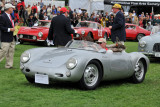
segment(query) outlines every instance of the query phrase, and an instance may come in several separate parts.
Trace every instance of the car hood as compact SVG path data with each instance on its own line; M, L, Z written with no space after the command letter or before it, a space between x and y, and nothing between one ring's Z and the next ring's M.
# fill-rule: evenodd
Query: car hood
M153 34L152 35L143 37L141 40L148 42L152 42L151 41L155 43L159 42L157 43L159 43L160 39L160 32Z
M41 55L41 57L40 57L35 60L34 61L34 65L44 67L59 67L65 65L67 61L71 58L76 56L77 55L77 51L72 50L67 48L59 48L57 49L48 51Z
M19 34L23 34L36 35L40 32L44 32L44 31L49 29L46 27L21 27L18 33Z
M94 29L93 28L83 27L76 27L73 29L77 31L77 33L81 33L81 31L86 31L86 30L90 31Z

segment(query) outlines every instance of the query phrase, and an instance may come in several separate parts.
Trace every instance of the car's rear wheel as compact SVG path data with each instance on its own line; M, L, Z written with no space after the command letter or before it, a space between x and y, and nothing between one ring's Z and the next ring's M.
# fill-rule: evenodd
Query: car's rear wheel
M100 64L98 64L100 63L94 60L93 60L89 62L84 71L84 73L80 81L80 85L82 89L88 90L92 90L96 89L96 88L99 84L102 78L102 69Z
M145 69L145 65L142 60L139 60L135 66L135 71L131 78L134 83L140 83L144 81L146 72Z
M35 83L35 79L27 76L25 76L28 82L33 83Z
M143 37L145 36L142 34L138 34L136 38L137 42L138 41Z

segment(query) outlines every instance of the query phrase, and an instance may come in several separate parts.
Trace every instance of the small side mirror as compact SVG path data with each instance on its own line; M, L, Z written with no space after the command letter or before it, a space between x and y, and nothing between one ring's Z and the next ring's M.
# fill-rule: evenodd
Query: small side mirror
M105 49L101 49L97 52L102 53L104 53L105 55L106 51Z

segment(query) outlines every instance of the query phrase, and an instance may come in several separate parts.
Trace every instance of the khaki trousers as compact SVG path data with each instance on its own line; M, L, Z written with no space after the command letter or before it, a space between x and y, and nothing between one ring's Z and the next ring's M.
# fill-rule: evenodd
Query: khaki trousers
M15 48L15 42L13 39L13 42L8 43L10 42L1 42L0 56L0 63L6 56L6 61L5 68L9 68L13 67L13 60Z

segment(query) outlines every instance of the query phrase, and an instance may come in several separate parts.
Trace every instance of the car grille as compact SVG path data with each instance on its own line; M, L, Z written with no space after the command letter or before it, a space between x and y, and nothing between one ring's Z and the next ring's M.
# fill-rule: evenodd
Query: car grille
M33 40L33 38L38 38L36 36L30 35L23 35L23 37L21 38L25 39L29 39Z
M155 43L153 49L153 51L158 52L160 52L160 43Z

